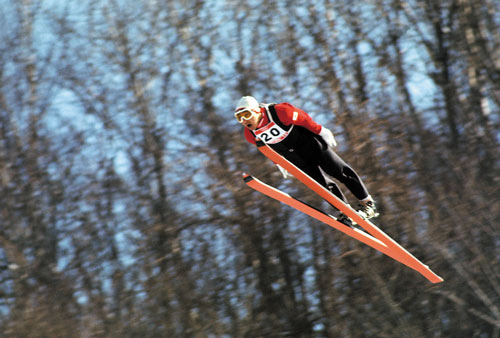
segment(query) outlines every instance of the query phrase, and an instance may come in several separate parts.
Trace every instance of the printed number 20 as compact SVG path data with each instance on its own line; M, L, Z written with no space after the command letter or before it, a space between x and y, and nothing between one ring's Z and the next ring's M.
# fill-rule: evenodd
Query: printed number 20
M271 128L268 132L265 132L261 134L261 136L264 142L268 142L272 140L272 136L274 136L275 137L280 135L280 134L279 130L275 128ZM272 135L269 135L270 134Z

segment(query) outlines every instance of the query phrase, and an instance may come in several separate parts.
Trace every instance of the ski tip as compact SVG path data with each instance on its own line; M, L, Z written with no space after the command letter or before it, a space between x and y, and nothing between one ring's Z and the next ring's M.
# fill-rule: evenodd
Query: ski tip
M445 280L441 277L436 275L436 278L432 279L431 282L436 284L437 283L445 282L443 281Z
M251 176L245 173L243 173L243 176L242 174L244 182L246 183L253 180L254 178Z

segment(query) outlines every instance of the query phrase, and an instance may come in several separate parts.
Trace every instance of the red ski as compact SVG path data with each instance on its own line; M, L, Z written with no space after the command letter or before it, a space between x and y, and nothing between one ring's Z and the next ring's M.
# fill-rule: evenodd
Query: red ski
M247 185L260 192L268 196L293 207L302 212L303 212L364 243L413 269L421 274L433 283L443 282L443 279L430 270L428 266L425 265L386 234L368 220L364 220L357 212L290 162L277 153L269 147L264 145L259 147L259 150L267 157L275 163L278 164L320 196L330 203L364 229L368 234L358 229L354 229L339 222L333 217L294 198L287 194L264 183L248 175L244 174L244 179Z

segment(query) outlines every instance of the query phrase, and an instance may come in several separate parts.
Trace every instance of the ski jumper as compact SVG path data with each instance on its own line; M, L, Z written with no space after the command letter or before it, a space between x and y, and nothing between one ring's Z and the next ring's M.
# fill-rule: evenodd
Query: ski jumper
M347 204L346 198L336 183L324 175L321 171L343 183L360 201L370 196L361 179L353 169L340 158L325 142L319 134L323 126L318 124L304 111L288 103L279 103L277 104L264 104L260 107L263 117L255 131L245 128L244 133L246 140L255 145L266 144L295 165L320 184L328 189Z

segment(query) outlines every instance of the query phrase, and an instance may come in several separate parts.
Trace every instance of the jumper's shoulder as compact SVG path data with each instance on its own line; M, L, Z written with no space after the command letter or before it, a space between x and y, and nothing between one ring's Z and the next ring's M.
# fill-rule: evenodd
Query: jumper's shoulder
M275 103L274 106L276 110L284 110L295 109L297 108L290 103L286 102L282 102L280 103Z
M255 136L251 133L249 129L245 128L244 130L244 134L246 141L252 144L256 144L256 140Z

